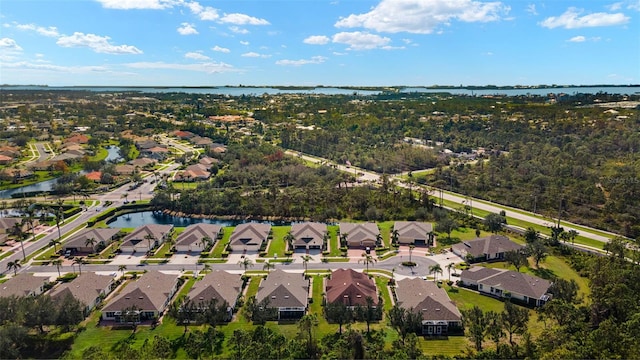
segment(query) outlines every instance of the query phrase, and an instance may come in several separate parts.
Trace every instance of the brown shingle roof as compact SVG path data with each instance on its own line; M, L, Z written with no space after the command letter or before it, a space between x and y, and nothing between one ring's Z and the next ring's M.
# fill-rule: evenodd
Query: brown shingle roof
M131 233L126 236L123 240L121 246L134 245L141 241L141 240L145 240L145 236L149 235L149 234L153 236L156 241L161 242L164 235L168 234L173 228L173 225L147 224L149 225L144 225L137 228Z
M266 298L269 298L269 307L307 307L309 292L309 285L308 281L303 274L295 273L287 273L279 269L270 272L266 279L261 282L255 301L260 302Z
M103 312L112 311L119 311L134 306L138 307L141 311L162 311L176 283L178 276L165 274L158 271L152 271L144 274L137 281L130 283L102 309Z
M445 290L438 287L435 283L416 278L407 278L397 282L396 293L398 301L398 305L406 309L412 309L413 311L422 313L423 320L461 321L461 313L455 305L450 299Z
M264 239L266 240L271 229L271 225L258 223L245 223L237 226L234 230L230 238L230 246L245 246L251 250L257 250Z
M324 241L324 237L327 232L327 225L322 223L308 222L302 223L296 223L291 226L291 233L295 238L294 245L309 245L322 246Z
M530 298L539 299L548 292L548 290L552 283L550 281L523 273L507 270L497 269L497 273L489 275L483 278L477 280L478 284L489 287L496 287L512 293L515 293L526 296ZM462 278L467 275L464 270L460 277ZM475 267L467 271L473 270Z
M201 241L204 237L208 237L214 241L216 240L219 232L221 231L222 227L218 225L210 224L205 224L201 223L188 226L176 239L176 245L188 245L192 244L197 241Z
M397 230L399 237L404 238L404 237L416 239L426 239L429 232L433 231L433 224L429 223L410 221L395 221L393 230Z
M375 282L363 273L357 272L351 269L339 269L332 272L331 277L326 283L326 292L327 302L332 303L338 301L344 303L349 306L366 305L366 297L371 297L376 305L378 304L378 297Z
M367 223L340 223L339 226L340 234L347 234L347 241L350 246L360 246L363 241L371 241L375 242L377 236L380 232L378 226L374 223L369 222Z
M193 301L197 303L202 302L206 302L214 298L218 300L218 304L221 304L226 301L231 307L235 306L238 296L242 289L242 280L240 275L232 274L220 270L216 270L204 276L202 280L196 282L188 293L188 297Z
M456 250L462 253L469 253L475 257L481 257L487 254L496 254L521 249L525 247L512 241L508 237L494 234L494 235L467 241L451 246Z
M0 297L8 297L13 295L18 296L26 296L41 293L41 287L48 281L48 277L39 277L29 273L21 273L5 282L5 283L0 284Z
M88 247L86 244L86 240L92 238L96 240L96 245L101 242L108 244L113 237L121 231L117 228L89 228L82 230L77 234L72 237L68 240L63 243L63 248L83 248Z
M86 306L91 305L107 286L113 282L113 277L109 276L101 275L91 272L84 272L72 281L68 283L64 283L51 290L50 295L53 299L63 298L67 292Z

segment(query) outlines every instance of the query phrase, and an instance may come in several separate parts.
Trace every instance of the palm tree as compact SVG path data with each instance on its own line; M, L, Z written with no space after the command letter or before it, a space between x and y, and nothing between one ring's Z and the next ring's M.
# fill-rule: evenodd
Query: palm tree
M144 236L144 239L147 240L148 244L148 252L151 252L152 248L152 243L151 243L153 240L153 246L155 246L156 239L152 234L148 234Z
M119 265L118 270L119 271L123 272L122 273L122 276L124 276L124 274L127 269L126 265Z
M359 263L361 262L365 264L366 266L367 274L369 271L369 267L370 263L372 265L377 261L371 255L366 253L367 252L363 252L361 256L363 258L358 261Z
M15 261L8 262L7 265L7 270L13 270L14 272L14 276L18 275L17 274L17 270L21 267L20 261L18 260L13 260Z
M288 246L288 250L291 251L293 250L293 242L295 241L295 237L290 231L285 235L284 239Z
M340 246L342 247L346 247L347 245L347 243L348 233L341 233L339 237L340 237Z
M23 255L23 261L26 260L26 254L24 249L24 245L23 243L26 239L27 234L23 231L24 221L23 219L23 221L19 223L15 223L13 227L13 232L16 237L16 241L20 242Z
M313 259L312 258L310 255L304 255L300 258L302 259L305 270L305 274L306 273L308 269L307 266L308 262Z
M242 260L238 261L238 264L243 267L244 267L245 272L247 271L248 267L252 267L253 265L253 264L252 260L246 257Z
M95 245L97 242L97 240L96 239L92 237L93 238L87 238L85 241L85 246L87 247L91 247L94 251L95 249Z
M382 246L382 242L383 238L381 233L378 233L376 236L376 247L378 247Z
M415 247L415 245L414 244L410 244L409 247L409 262L412 262L412 254L413 250Z
M399 240L399 231L396 229L394 229L391 234L392 240L393 245L397 245Z
M60 241L61 237L61 233L60 226L61 222L64 222L64 212L61 206L54 212L54 216L58 232L58 241Z
M63 263L63 260L61 259L56 259L52 261L51 264L57 267L57 270L58 272L60 278L61 276L60 268Z
M51 241L50 239L49 246L53 246L54 248L54 252L57 253L57 244L60 244L60 241L56 239L52 239Z
M433 230L428 232L427 233L427 246L429 246L429 247L434 245L434 238L435 234Z
M452 263L449 263L446 267L448 271L449 277L449 281L451 281L451 270L454 269L454 274L455 272L455 263L451 262Z
M81 270L81 266L84 264L87 264L83 257L76 257L73 262L73 264L77 264L78 266L80 276L82 274Z
M437 281L437 273L442 274L442 271L443 273L441 266L438 264L436 264L429 267L429 273L433 273L434 275L434 282Z
M269 274L270 270L271 269L275 269L275 264L272 263L268 261L266 261L263 265L263 270L266 270Z

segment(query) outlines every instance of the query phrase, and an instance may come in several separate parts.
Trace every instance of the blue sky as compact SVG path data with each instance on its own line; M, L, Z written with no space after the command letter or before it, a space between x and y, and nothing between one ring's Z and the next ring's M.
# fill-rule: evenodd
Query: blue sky
M0 83L6 84L179 86L266 85L441 85L640 84L640 0L539 1L513 0L492 1L476 0L208 0L2 0L0 7Z

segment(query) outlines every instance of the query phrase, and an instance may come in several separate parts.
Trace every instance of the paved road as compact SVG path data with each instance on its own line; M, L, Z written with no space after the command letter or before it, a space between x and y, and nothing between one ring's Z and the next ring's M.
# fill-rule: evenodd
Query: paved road
M547 227L552 225L552 221L546 219L542 219L529 212L522 210L515 211L516 209L501 205L485 201L481 202L471 197L472 206L475 208L496 213L505 210L506 216L531 223ZM379 182L381 177L379 174L359 168L337 164L329 160L302 154L298 152L287 150L287 154L300 157L307 161L319 163L336 168L339 170L355 174L361 174L358 179L364 181ZM584 226L580 227L588 229L586 231L577 228L575 224L564 222L563 227L565 231L574 230L584 237L602 242L607 242L619 234L610 233ZM470 198L466 196L449 192L443 192L443 199L454 202L461 205L466 205ZM391 179L395 180L398 186L408 188L409 184L405 183L400 177L395 176L391 176ZM609 234L609 236L603 236L595 232L603 232ZM412 188L422 187L413 183ZM589 229L596 231L591 233Z

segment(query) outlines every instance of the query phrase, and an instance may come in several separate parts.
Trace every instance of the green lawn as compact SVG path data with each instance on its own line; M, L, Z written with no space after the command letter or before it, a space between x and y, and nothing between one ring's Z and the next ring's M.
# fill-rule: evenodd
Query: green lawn
M339 227L338 225L330 225L327 227L330 238L329 248L330 254L329 256L333 257L337 257L341 256L340 246L339 241L337 234Z
M393 228L394 222L395 221L387 221L383 222L379 222L377 223L381 233L383 240L383 247L385 247L389 248L391 245L390 237L391 229Z
M224 233L223 237L216 242L210 254L211 257L218 258L222 257L222 253L223 253L227 243L228 243L231 235L235 227L225 227L224 229Z
M286 243L284 238L290 230L292 226L272 226L272 234L273 236L269 243L267 250L267 257L272 258L276 255L279 257L283 257L287 247Z

